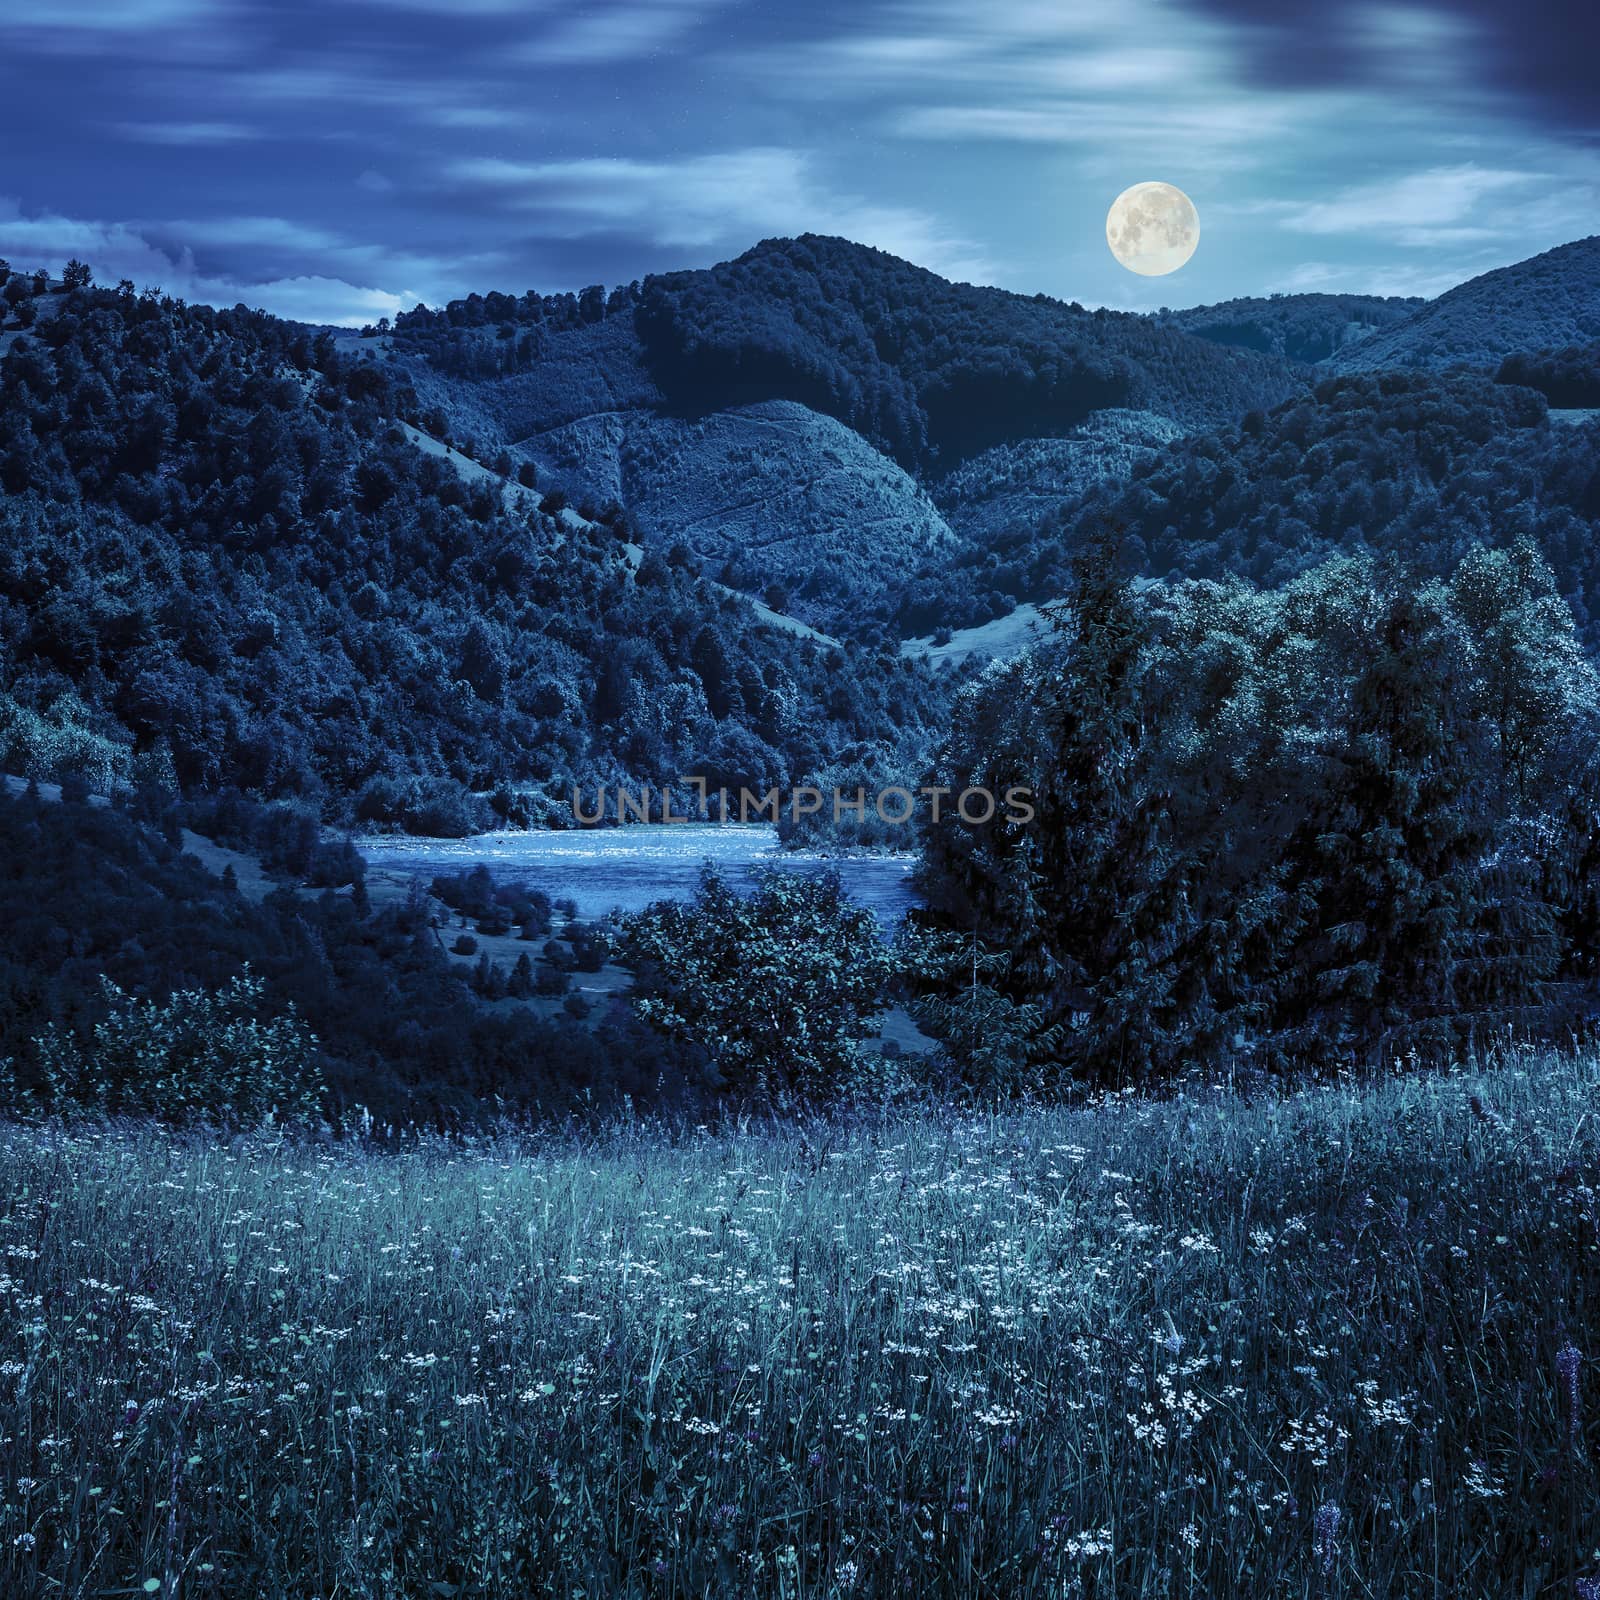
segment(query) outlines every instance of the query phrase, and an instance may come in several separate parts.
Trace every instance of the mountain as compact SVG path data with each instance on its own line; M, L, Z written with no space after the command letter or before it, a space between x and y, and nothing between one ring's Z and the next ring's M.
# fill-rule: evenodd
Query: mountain
M1293 393L1301 381L1282 360L1214 345L1139 316L949 282L886 253L830 237L768 241L725 265L578 296L482 295L401 316L391 336L369 341L376 357L401 366L442 429L469 436L488 456L502 450L575 498L626 503L647 543L684 546L746 590L784 589L797 615L831 631L847 630L884 577L947 558L952 540L1037 511L1036 502L1101 472L1122 470L1137 451L1177 434L1222 423Z
M907 566L949 551L955 539L936 505L905 470L835 418L788 400L771 400L686 419L637 409L594 413L522 442L522 450L539 464L541 477L583 486L590 493L625 505L647 541L667 547L683 543L728 585L754 593L782 590L782 604L829 627L850 617L863 592L879 592Z
M810 236L769 242L711 271L668 274L645 283L637 317L652 368L672 402L699 410L780 393L838 417L913 470L937 461L944 470L988 447L1061 432L1108 408L1148 409L1192 429L1218 423L1288 395L1296 381L1279 363L1248 353L1219 350L1139 316L951 282L889 255L837 239Z
M1307 293L1242 298L1188 309L1160 311L1155 320L1216 343L1259 351L1295 364L1325 363L1342 349L1404 319L1426 304L1423 299L1349 294Z
M1330 364L1340 371L1370 371L1390 368L1438 369L1460 364L1493 370L1505 358L1514 354L1588 344L1600 338L1600 235L1594 235L1467 281L1421 307L1409 317L1337 353Z
M942 718L947 694L920 665L866 649L850 657L767 622L681 553L643 552L621 507L592 518L526 490L480 460L447 448L433 416L396 362L350 360L329 336L255 312L189 306L151 294L30 283L27 325L8 327L0 372L0 768L49 778L80 770L100 789L135 781L196 793L235 789L315 807L328 819L450 833L560 809L572 787L703 774L714 784L787 782L861 740L923 739Z
M1216 433L1188 438L1138 466L1125 482L1101 482L1062 506L1016 559L1029 574L1031 594L1057 594L1066 578L1064 557L1089 527L1110 523L1123 529L1124 556L1133 570L1155 577L1238 577L1276 589L1334 554L1375 553L1429 574L1450 571L1475 545L1507 546L1525 538L1545 555L1591 653L1600 653L1600 425L1553 421L1541 395L1478 374L1387 373L1329 378L1301 398ZM947 589L959 591L961 574L945 574Z
M0 764L48 777L70 770L203 792L235 787L346 821L450 832L549 813L571 787L691 772L736 784L790 781L863 744L893 745L915 761L946 717L950 687L938 670L995 640L1026 637L1029 605L1058 595L1084 527L1108 515L1128 525L1130 558L1151 573L1235 574L1275 586L1339 549L1392 549L1438 569L1473 540L1506 543L1524 533L1545 551L1591 645L1600 643L1596 430L1574 409L1555 427L1533 385L1570 404L1594 394L1592 308L1600 240L1587 240L1470 284L1417 311L1359 297L1294 297L1143 318L951 283L880 252L813 237L768 243L721 267L583 295L476 295L364 337L13 273L0 326ZM1305 356L1348 320L1376 328L1321 368L1419 341L1417 329L1469 328L1503 380L1426 372L1358 374L1310 386ZM1265 341L1277 354L1229 347L1174 323Z

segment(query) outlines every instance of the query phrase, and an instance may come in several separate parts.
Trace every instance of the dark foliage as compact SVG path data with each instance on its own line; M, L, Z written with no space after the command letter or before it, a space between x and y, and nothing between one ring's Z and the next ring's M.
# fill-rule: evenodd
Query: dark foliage
M1267 298L1249 297L1176 311L1163 309L1157 316L1161 322L1216 343L1258 351L1300 364L1319 363L1372 331L1399 322L1426 303L1422 299L1351 294L1275 294Z
M1053 647L1014 663L964 696L937 777L950 787L1028 785L1039 798L1030 824L973 829L949 818L927 832L925 881L946 925L971 932L995 954L989 981L1047 1043L1035 1090L1059 1073L1122 1083L1235 1063L1284 1069L1438 1053L1499 1030L1558 1033L1586 1006L1600 934L1593 915L1600 848L1600 687L1547 570L1532 547L1470 553L1446 581L1424 582L1370 560L1337 559L1275 594L1199 581L1139 596L1120 576L1114 540L1104 534L1085 548Z
M949 615L959 622L987 620L994 590L1022 599L1044 599L1064 593L1081 532L1108 518L1126 528L1122 557L1127 572L1158 577L1238 576L1270 588L1286 583L1336 552L1394 553L1426 572L1445 573L1478 544L1508 545L1525 538L1542 551L1591 651L1600 644L1600 428L1550 423L1540 396L1477 376L1386 373L1334 379L1270 412L1250 412L1236 426L1178 442L1137 465L1129 481L1093 485L1035 528L1013 531L909 581L899 605L920 615L937 596L948 597Z
M1544 394L1551 407L1569 409L1600 409L1600 341L1582 346L1569 346L1561 349L1509 355L1501 364L1496 374L1497 381L1536 389Z
M0 1058L14 1057L25 1086L33 1067L35 1040L52 1022L85 1039L107 1008L102 975L134 995L164 998L179 990L218 990L248 967L264 980L267 1015L293 1007L315 1035L335 1114L359 1103L381 1122L452 1126L504 1110L551 1113L611 1104L624 1092L643 1102L686 1080L685 1059L624 1013L592 1030L541 1019L522 1007L484 1010L455 973L421 899L362 916L349 895L302 896L283 889L256 904L229 890L163 835L116 809L0 795Z
M857 676L849 662L758 624L747 608L660 560L631 571L616 527L554 518L414 447L400 425L417 414L416 394L377 364L339 357L326 336L243 309L220 312L150 296L79 288L0 364L0 764L55 777L93 744L99 773L129 783L144 759L188 794L232 787L263 798L299 797L330 818L449 835L563 809L573 785L706 772L717 782L781 783L890 721L914 724L937 717L943 696L915 666ZM709 704L696 659L739 663Z
M793 399L842 420L913 470L939 459L948 467L963 456L1007 440L1057 432L1106 407L1144 407L1195 425L1213 424L1291 393L1297 382L1281 364L1254 354L1222 350L1137 316L951 282L882 252L827 236L768 241L718 268L646 278L636 314L653 372L671 402L697 412L772 398Z

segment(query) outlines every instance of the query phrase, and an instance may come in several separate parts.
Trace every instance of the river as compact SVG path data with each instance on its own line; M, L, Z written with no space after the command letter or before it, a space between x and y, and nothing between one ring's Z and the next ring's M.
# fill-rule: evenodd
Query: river
M910 883L916 859L912 854L833 856L779 850L774 827L762 824L674 824L583 830L499 832L458 839L375 836L354 841L373 870L430 878L439 873L461 871L481 862L489 867L498 881L521 881L557 899L572 899L581 918L594 919L617 909L633 912L658 899L689 899L705 862L713 861L736 887L752 869L767 868L813 874L835 869L852 898L871 909L886 932L893 929L905 911L920 902Z

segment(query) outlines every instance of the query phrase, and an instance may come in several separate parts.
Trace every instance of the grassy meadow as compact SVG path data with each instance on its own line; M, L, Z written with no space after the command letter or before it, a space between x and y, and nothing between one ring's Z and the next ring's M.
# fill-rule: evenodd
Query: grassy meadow
M0 1595L23 1596L907 1596L1585 1596L1600 1567L1600 1062L1523 1055L1482 1071L1320 1088L1253 1105L1220 1095L1004 1113L891 1113L846 1124L528 1136L376 1147L211 1140L144 1127L0 1128Z

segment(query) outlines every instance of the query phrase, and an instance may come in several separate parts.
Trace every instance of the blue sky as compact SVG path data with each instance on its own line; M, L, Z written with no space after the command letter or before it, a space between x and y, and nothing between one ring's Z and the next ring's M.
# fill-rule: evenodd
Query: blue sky
M1347 2L1332 0L834 0L779 6L763 0L286 0L5 0L0 10L0 255L25 266L83 256L102 279L127 277L212 303L248 302L288 316L351 323L480 288L562 290L729 258L764 237L810 231L844 234L959 278L1138 310L1301 288L1426 294L1600 228L1600 9L1589 0ZM1181 185L1200 208L1202 241L1191 263L1169 278L1139 279L1115 264L1104 245L1104 211L1122 187L1154 177Z

